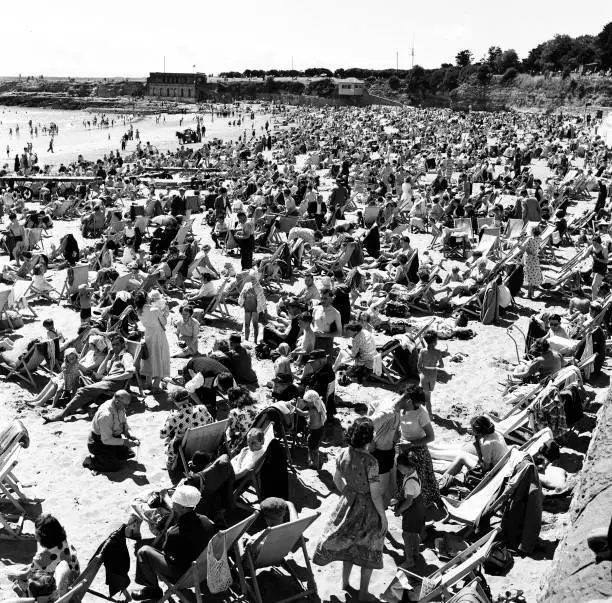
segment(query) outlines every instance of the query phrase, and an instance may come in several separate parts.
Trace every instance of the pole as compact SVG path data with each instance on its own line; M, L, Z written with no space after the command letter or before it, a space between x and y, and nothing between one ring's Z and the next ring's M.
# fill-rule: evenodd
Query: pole
M398 62L399 58L398 60L398 51L396 51L396 71L399 71Z
M166 71L166 58L164 54L163 61L163 70L165 74Z

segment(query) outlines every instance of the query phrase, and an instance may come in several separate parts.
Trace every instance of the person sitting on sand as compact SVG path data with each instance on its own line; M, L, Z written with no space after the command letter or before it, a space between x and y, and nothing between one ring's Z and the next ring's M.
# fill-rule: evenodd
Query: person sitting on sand
M100 398L108 396L122 389L127 380L134 375L134 360L132 356L126 349L123 337L119 335L114 335L111 340L111 349L94 375L99 381L84 386L79 388L70 402L64 409L48 414L45 418L46 422L63 421L67 416L75 413L83 407Z
M81 374L79 366L79 356L74 348L69 348L64 351L64 360L60 377L52 377L42 390L29 404L32 406L43 406L53 396L52 407L57 407L59 400L66 395L70 399L79 387Z

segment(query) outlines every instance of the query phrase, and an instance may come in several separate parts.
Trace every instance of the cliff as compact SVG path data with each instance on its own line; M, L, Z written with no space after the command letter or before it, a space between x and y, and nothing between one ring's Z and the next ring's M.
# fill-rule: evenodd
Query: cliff
M612 109L612 78L596 75L581 76L571 75L565 79L560 76L552 76L519 74L513 79L505 83L501 76L494 76L488 85L479 85L472 80L462 84L451 92L449 96L455 108L466 109L470 106L474 109L494 110L515 109L536 109L545 110L566 109L583 110L586 105L592 108Z
M540 598L540 603L564 603L570 601L583 601L608 600L612 595L612 565L609 560L596 565L594 553L588 548L586 540L591 530L608 526L612 512L612 386L597 416L597 423L588 450L580 477L574 493L570 509L571 526L555 552L552 568L547 578L547 584Z

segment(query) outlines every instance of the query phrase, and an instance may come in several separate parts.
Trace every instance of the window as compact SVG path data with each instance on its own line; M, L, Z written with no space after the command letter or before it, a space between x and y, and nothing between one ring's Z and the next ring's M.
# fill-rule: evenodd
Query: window
M170 96L170 91L168 87L166 90L166 96Z
M191 97L191 89L188 89L188 97Z

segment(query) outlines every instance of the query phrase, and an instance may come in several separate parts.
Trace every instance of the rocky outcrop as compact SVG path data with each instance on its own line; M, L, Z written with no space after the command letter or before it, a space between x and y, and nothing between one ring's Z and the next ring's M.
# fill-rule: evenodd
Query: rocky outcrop
M612 563L608 561L596 565L594 553L588 548L586 538L594 528L608 527L612 513L612 386L597 416L597 422L570 508L571 526L556 551L552 567L547 579L547 583L540 598L540 603L565 603L569 601L581 601L588 602L612 597Z
M459 109L492 110L522 109L550 111L559 109L572 111L583 110L588 106L591 112L597 109L612 110L612 78L597 75L587 76L577 76L571 75L565 79L560 76L552 76L520 74L509 82L504 82L500 76L494 77L488 85L478 85L474 83L464 83L450 93L453 108Z

